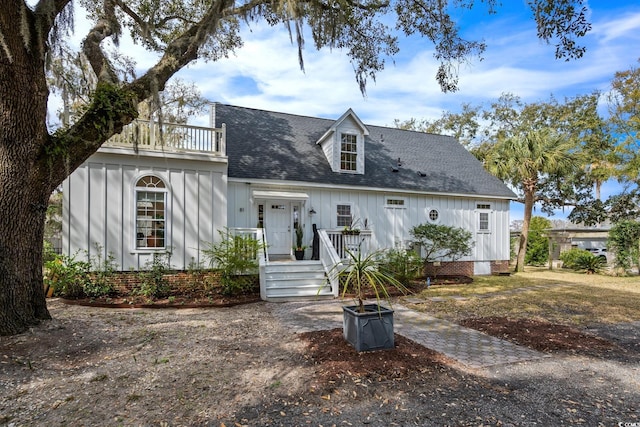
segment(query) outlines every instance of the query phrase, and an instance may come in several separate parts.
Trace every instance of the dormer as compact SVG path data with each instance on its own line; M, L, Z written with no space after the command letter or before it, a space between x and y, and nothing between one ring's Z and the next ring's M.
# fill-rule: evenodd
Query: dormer
M357 116L352 109L348 109L322 136L316 143L320 145L333 171L339 173L364 174L365 147L364 141L369 132L365 125Z

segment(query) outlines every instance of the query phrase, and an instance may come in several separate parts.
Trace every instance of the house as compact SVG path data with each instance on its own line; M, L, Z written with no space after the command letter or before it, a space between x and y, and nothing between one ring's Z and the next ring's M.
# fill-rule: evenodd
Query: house
M610 226L606 225L595 228L587 227L572 227L554 228L547 231L546 234L548 238L551 251L551 262L557 265L560 258L560 254L573 248L585 249L597 256L600 256L608 262L612 262L614 258L614 254L607 251L607 241L609 236Z
M171 250L171 265L180 270L202 262L202 243L216 241L224 227L254 234L266 240L269 249L261 264L261 281L283 281L284 258L291 258L297 226L303 228L307 262L289 263L287 268L316 269L313 274L325 281L329 270L343 258L345 247L372 250L395 247L406 248L410 243L410 227L427 221L465 228L473 233L475 244L471 255L453 263L443 263L441 274L488 274L507 271L509 256L509 203L515 196L501 181L486 172L479 161L452 137L364 124L350 108L337 119L316 118L213 103L210 128L137 122L109 141L64 181L63 253L71 256L79 250L110 252L123 271L142 269L158 251ZM310 260L314 224L319 233L320 260ZM357 227L361 233L354 238L340 233L346 227ZM281 296L301 294L297 291L280 291ZM291 281L305 282L301 275Z

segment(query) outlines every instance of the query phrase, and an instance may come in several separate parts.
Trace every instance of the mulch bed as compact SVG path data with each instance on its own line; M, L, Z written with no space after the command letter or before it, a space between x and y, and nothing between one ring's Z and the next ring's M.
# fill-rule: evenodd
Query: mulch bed
M74 299L60 298L65 304L109 308L150 308L154 309L169 308L173 308L177 309L184 308L230 307L238 305L253 303L261 300L259 294L252 293L232 296L225 296L217 295L213 297L199 298L180 296L170 298L152 299L138 296L116 297L82 298Z
M581 331L573 327L547 322L542 320L500 317L467 318L459 322L463 326L480 331L498 338L504 339L542 352L567 352L575 354L598 355L619 349L616 345L607 340Z
M344 339L342 327L330 330L309 332L299 334L300 339L306 342L308 347L304 357L318 367L317 386L331 389L343 383L392 381L405 380L416 374L423 374L444 369L452 361L440 354L398 334L394 336L395 348L386 350L358 352Z

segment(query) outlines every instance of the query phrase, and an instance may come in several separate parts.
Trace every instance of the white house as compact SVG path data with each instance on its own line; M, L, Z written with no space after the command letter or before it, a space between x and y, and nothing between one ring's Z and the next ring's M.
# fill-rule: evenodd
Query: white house
M317 273L324 281L330 266L340 261L344 245L355 244L339 232L352 223L362 230L356 241L368 250L408 246L411 227L428 221L465 228L473 233L475 243L472 255L448 266L451 273L484 274L507 271L509 256L509 202L515 196L502 182L486 172L479 161L451 137L363 124L351 108L336 120L324 119L218 104L212 105L211 128L174 125L158 125L137 122L108 142L64 182L63 254L72 255L80 250L110 252L123 271L142 268L156 252L170 250L172 267L182 270L202 261L201 244L215 241L223 227L256 233L267 241L268 251L263 260L264 283L277 282L276 261L292 256L296 227L303 227L307 261L312 257L313 224L319 232L320 260L290 263L295 268L316 264L321 271ZM279 292L283 297L301 294L290 290Z

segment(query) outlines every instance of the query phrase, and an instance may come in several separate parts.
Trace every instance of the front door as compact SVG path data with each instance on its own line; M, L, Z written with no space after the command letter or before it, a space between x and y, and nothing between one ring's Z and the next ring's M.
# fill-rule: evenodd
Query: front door
M406 219L407 213L405 208L391 207L385 207L385 211L389 225L388 232L392 232L392 246L398 248L405 248L406 232Z
M266 222L265 226L267 234L268 251L270 254L281 255L290 254L292 245L291 230L291 203L282 201L266 201Z

